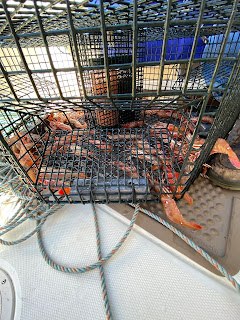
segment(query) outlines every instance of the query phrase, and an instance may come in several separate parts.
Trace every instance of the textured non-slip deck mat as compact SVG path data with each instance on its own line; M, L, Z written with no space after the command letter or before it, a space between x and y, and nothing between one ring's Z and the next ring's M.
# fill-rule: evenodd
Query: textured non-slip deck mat
M106 264L104 268L107 288L113 319L139 320L150 319L154 320L165 319L237 319L240 311L239 296L237 292L226 279L212 274L187 258L138 226L134 227L128 238L119 251ZM27 241L12 247L1 247L0 257L12 265L16 272L20 281L22 296L22 312L21 319L25 320L60 319L74 320L79 319L106 319L102 297L99 270L94 270L80 275L63 273L50 268L42 258L38 248L36 235ZM52 216L48 218L42 232L45 247L48 253L56 262L74 267L83 266L96 261L97 253L94 222L91 205L66 205ZM129 221L106 206L96 206L98 216L103 256L107 254L119 240L127 228ZM30 221L9 233L8 238L16 238L29 231L33 223ZM143 216L142 213L137 219Z

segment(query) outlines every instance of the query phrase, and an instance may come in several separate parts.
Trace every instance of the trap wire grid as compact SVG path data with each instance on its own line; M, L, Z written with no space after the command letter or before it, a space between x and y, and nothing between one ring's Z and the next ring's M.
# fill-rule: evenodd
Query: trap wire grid
M151 183L147 180L147 174L152 181L158 180L160 186L166 184L171 185L176 183L175 172L180 170L180 166L174 159L170 146L171 133L167 128L163 129L154 129L154 134L150 133L149 127L144 128L127 130L104 130L94 131L91 139L91 130L75 130L71 133L65 132L58 132L50 136L42 161L39 171L39 178L36 187L40 192L44 190L43 194L46 199L51 196L50 201L73 202L88 202L92 201L97 202L130 202L156 200L158 197L158 193L154 199L155 191L150 191ZM62 186L67 187L72 187L70 194L61 196L55 191ZM172 182L168 176L168 170L170 170L172 175ZM162 177L165 172L166 183L162 182ZM162 140L157 139L156 136L161 136ZM66 142L70 140L72 142L70 145ZM178 156L182 155L181 149ZM136 141L140 136L140 142ZM138 146L140 143L142 147Z

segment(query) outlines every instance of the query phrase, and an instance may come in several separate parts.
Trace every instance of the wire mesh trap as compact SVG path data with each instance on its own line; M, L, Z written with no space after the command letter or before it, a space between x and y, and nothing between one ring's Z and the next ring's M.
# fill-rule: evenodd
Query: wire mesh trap
M161 194L170 193L176 198L181 198L199 173L203 164L208 158L217 138L226 136L239 114L240 79L239 68L240 26L238 1L163 1L154 3L149 1L120 1L26 1L2 1L0 8L0 98L1 130L0 139L3 153L28 186L46 201L77 202L113 202L160 201Z

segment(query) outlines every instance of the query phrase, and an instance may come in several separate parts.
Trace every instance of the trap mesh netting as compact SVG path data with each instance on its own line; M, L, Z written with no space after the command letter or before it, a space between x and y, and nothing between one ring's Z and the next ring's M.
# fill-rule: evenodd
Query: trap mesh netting
M218 137L225 137L233 125L239 113L240 84L239 63L240 34L239 1L70 1L2 1L0 8L0 104L2 153L29 187L44 201L93 202L116 202L159 201L162 194L172 194L176 198L182 197L201 170L202 164L207 160Z

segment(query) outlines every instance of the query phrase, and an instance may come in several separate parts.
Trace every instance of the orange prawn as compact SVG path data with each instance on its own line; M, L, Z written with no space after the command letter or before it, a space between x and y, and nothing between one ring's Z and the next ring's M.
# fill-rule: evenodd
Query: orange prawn
M126 166L123 162L119 161L114 161L112 164L116 166L121 170L125 172L126 172L126 174L133 178L137 178L139 177L137 171L136 167L132 164L131 163L131 167L127 165Z
M149 129L150 136L154 138L160 139L162 141L166 143L168 143L169 135L166 129L165 128L163 129Z
M24 143L23 143L22 139L18 139L20 138L18 137L22 135L15 135L8 140L8 144L11 146L12 150L19 161L19 163L23 166L31 180L35 183L36 181L36 169L32 168L30 168L34 163L37 159L37 156L33 155L31 151L34 145L32 142Z
M160 118L161 117L171 118L172 116L173 111L171 110L162 110L164 109L160 110L157 112L157 114Z
M180 194L176 194L175 197L179 199L181 198L181 194L184 188L183 186L179 185L176 190L176 186L174 184L176 180L177 182L178 176L179 178L179 174L178 172L174 172L173 174L173 169L168 166L166 166L167 170L167 176L169 183L173 184L169 186L172 192L173 192L174 194L175 190L177 191L175 192ZM183 197L186 202L190 204L193 204L194 202L192 198L189 194L190 193L186 192L185 193ZM182 179L180 179L180 183L184 182L182 180ZM175 175L175 181L173 178Z
M213 118L212 118L209 116L203 116L201 120L201 122L207 122L213 124ZM198 120L198 118L196 117L191 117L191 121L196 124Z
M235 167L239 169L240 169L240 162L236 154L232 149L226 140L222 139L223 138L218 138L210 154L211 155L216 153L220 153L228 155L229 160L232 164ZM193 148L193 149L197 149L201 147L205 142L205 140L203 139L198 138L194 141ZM200 152L198 152L196 158L199 156Z
M139 134L139 135L124 133L126 134L124 134L108 135L108 138L112 140L122 140L126 139L124 140L137 139L142 139L142 135Z
M167 187L163 186L163 191L168 193L162 194L160 197L165 211L165 212L169 219L175 223L176 223L185 227L199 230L203 227L193 222L189 222L183 218L183 217L179 210L175 201L174 200L172 195L170 193L169 195L169 190L171 192Z
M34 184L36 181L36 179L37 175L34 169L32 168L31 168L27 171L28 175L33 182Z
M126 124L123 125L122 128L126 128L127 129L131 128L142 127L144 124L144 120L139 120L141 121L136 121L130 122Z
M228 155L229 160L232 164L235 167L239 169L240 169L240 162L236 154L232 149L226 140L222 139L223 138L218 138L211 152L211 154L218 153L222 153Z
M193 222L189 222L185 220L179 210L175 201L172 196L171 191L169 187L163 186L162 189L164 193L161 194L161 190L159 184L160 183L156 180L153 181L149 173L146 174L146 175L150 183L153 185L152 188L156 193L160 195L160 198L164 208L164 210L168 218L173 222L188 228L196 229L200 230L203 227Z
M72 112L65 114L61 112L54 114L49 115L48 118L47 118L50 123L50 127L54 130L58 130L59 129L61 130L72 131L72 127L65 123L69 122L68 121L78 129L84 129L87 127L87 123L81 124L79 120L77 119L85 117L84 116L84 114L77 112L72 111Z
M77 119L73 118L69 118L69 122L75 126L75 127L79 129L83 129L87 128L87 124L85 121L84 124L81 124Z
M57 130L72 131L72 128L68 125L61 122L56 121L52 120L54 121L49 121L50 126L52 130Z
M87 140L96 147L102 150L106 150L107 152L111 152L112 148L112 145L106 143L99 140Z
M72 111L68 113L67 114L68 118L75 119L77 120L81 118L81 119L85 118L84 111Z
M158 166L159 162L157 157L153 155L150 156L150 155L144 153L143 150L139 149L137 151L137 149L132 147L131 149L131 153L133 157L138 158L142 160L147 161L156 166Z

